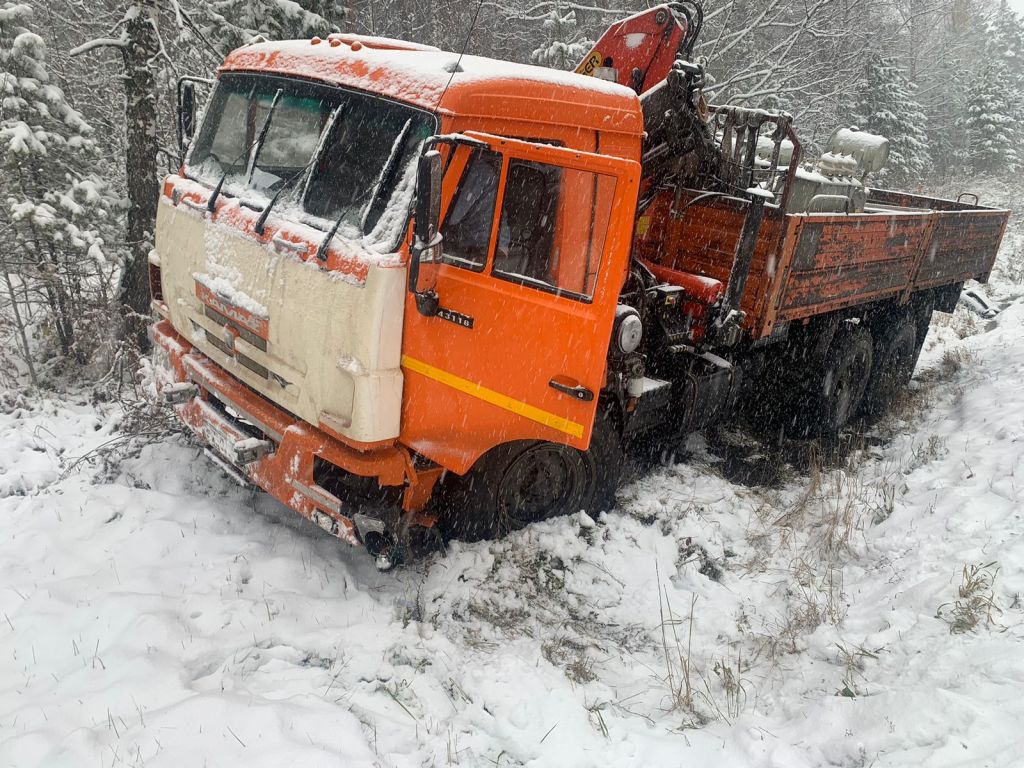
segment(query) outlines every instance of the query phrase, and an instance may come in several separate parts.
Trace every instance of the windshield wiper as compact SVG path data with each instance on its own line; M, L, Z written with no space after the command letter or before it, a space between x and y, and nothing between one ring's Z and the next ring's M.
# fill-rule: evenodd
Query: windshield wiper
M248 179L251 175L255 166L255 161L265 139L270 126L271 119L276 109L278 103L283 93L283 89L278 89L273 98L270 108L257 137L228 165L229 169L235 165L244 156L251 153L251 157L247 166L246 175ZM215 210L216 202L219 197L228 174L230 170L225 170L215 187L207 203L207 210L212 214Z
M405 123L392 147L390 154L375 182L370 199L366 205L360 217L360 227L364 230L372 208L384 187L384 182L393 171L403 153L402 152L412 122L411 118ZM319 261L326 261L329 245L337 232L347 211L343 211L338 216L318 247L316 256Z
M323 128L318 146L314 149L311 159L305 166L287 179L263 209L254 227L254 231L260 236L264 234L266 222L273 208L283 192L290 188L294 182L305 174L320 158L325 150L331 148L324 145L331 133L334 124L342 109L342 104L338 104L329 116Z
M366 225L375 204L383 189L386 181L393 173L402 153L412 122L411 117L404 124L380 173L375 183L373 190L360 219L360 227L365 232Z

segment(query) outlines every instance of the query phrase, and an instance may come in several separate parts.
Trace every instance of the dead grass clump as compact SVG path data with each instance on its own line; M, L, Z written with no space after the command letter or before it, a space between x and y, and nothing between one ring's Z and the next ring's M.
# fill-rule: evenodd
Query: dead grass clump
M940 375L946 379L951 379L967 365L973 361L973 356L969 350L963 347L948 348L944 353L940 363L939 370Z
M912 448L909 458L903 469L905 473L909 473L942 457L948 453L947 440L939 435L931 434L925 442Z
M530 617L526 610L520 606L504 604L494 599L471 601L467 607L467 613L500 629L510 636L514 637L523 636L533 637L533 626L527 621Z
M858 475L851 475L844 471L838 471L830 474L821 494L817 523L820 546L824 553L834 556L842 552L851 551L854 537L862 533L867 520L867 499L870 493L864 481Z
M666 671L664 682L668 689L671 710L683 713L695 719L694 725L702 725L707 722L707 718L695 709L695 673L692 661L692 643L694 610L697 599L696 594L692 597L688 621L675 617L666 589L661 585L659 576L659 604L661 637ZM684 643L680 636L680 626L685 621L688 627Z
M960 310L953 314L951 325L954 331L961 340L977 334L983 330L978 315L970 311L964 310Z
M669 693L669 710L685 716L683 727L700 727L715 719L730 722L741 714L747 704L749 681L742 676L751 667L740 650L736 650L736 658L722 658L715 661L709 674L703 665L695 662L692 648L695 608L698 596L692 595L688 616L684 618L675 616L666 589L662 586L659 577L659 594L660 624L665 673L663 681ZM685 635L681 628L685 624Z
M835 695L853 698L863 695L866 691L861 687L867 683L866 672L866 660L878 660L878 651L870 651L860 646L849 647L837 642L838 653L836 662L843 667L844 671L842 683L843 687L837 691Z
M594 660L589 656L587 646L565 635L559 635L541 644L541 653L552 665L562 668L567 679L578 684L584 684L597 679L597 675L594 671Z
M935 379L926 375L916 377L914 386L899 387L892 395L887 407L881 415L875 426L878 434L883 442L890 440L895 436L905 431L908 423L921 413L929 402L933 394Z
M798 558L792 563L790 573L793 580L785 583L786 610L783 614L774 616L765 621L762 631L752 633L756 640L754 658L765 658L775 663L783 656L800 652L800 640L823 624L840 626L845 618L848 606L844 585L844 574L841 568L827 568L823 573L818 570L820 565L811 559Z
M957 599L939 606L936 615L948 623L952 634L966 633L974 630L983 622L986 626L995 625L994 614L1002 613L995 600L994 583L999 570L995 561L985 564L964 564L962 571L962 579L957 591Z

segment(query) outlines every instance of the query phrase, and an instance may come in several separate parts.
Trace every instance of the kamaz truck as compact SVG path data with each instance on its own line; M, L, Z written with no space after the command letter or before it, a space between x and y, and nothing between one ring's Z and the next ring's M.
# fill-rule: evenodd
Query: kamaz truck
M163 182L150 270L154 322L151 331L164 398L224 467L345 541L364 544L387 567L410 539L432 531L469 539L491 537L558 514L611 509L626 445L680 437L744 410L786 428L834 434L865 413L876 412L910 379L934 310L952 312L964 281L987 279L1009 215L969 199L945 200L874 188L888 156L888 139L850 128L837 128L818 158L805 159L791 117L781 112L705 103L704 70L691 59L703 16L699 3L661 5L614 24L573 73L461 55L403 41L344 34L296 41L252 43L228 55L199 119L195 81L179 84L180 169Z

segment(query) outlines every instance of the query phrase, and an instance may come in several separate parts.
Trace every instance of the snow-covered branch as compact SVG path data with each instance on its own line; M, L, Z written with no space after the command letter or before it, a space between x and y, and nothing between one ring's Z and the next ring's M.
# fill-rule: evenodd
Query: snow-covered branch
M127 47L128 43L127 36L123 33L117 38L98 38L82 44L71 49L69 53L72 56L77 56L102 48L114 48L123 49Z

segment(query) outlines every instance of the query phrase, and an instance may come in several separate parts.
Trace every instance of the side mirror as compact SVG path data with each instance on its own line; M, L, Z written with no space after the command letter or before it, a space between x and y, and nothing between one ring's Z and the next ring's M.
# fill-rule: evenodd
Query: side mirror
M179 144L182 154L194 135L196 122L196 102L195 83L183 80L178 83L178 116Z
M441 201L442 161L440 153L435 149L430 149L421 155L418 162L416 201L414 229L414 240L411 250L409 268L409 291L415 294L418 310L429 317L437 313L437 296L431 291L420 291L419 286L420 264L435 261L440 248L442 238L439 231Z

